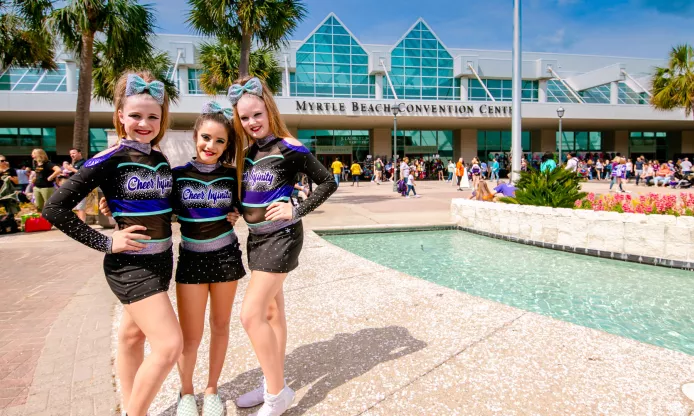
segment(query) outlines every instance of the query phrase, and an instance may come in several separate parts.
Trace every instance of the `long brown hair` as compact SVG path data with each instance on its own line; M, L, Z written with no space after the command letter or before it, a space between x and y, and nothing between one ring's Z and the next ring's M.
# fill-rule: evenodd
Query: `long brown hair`
M262 97L260 97L264 103L267 111L270 131L276 138L293 138L282 119L270 89L264 81L259 79L262 86ZM254 140L245 131L243 127L237 111L234 111L233 122L237 140L237 173L240 190L242 179L244 162L243 159L246 154L246 144L250 145ZM249 76L245 76L236 80L234 84L244 85L253 77Z
M41 148L37 148L32 150L32 154L36 152L36 156L35 160L37 164L42 164L48 161L49 159L46 152L42 149Z
M119 140L126 136L125 127L120 121L118 115L118 111L123 109L124 104L127 98L125 94L128 75L133 74L140 76L144 81L149 82L157 80L149 71L130 71L122 74L115 87L114 94L114 103L115 109L113 117L113 123L117 133ZM156 146L160 142L169 126L169 97L165 90L163 104L161 105L162 113L160 121L160 130L158 134L150 143L152 147Z
M239 144L240 140L238 140L231 120L227 119L225 115L220 113L206 113L199 115L195 122L193 130L194 131L193 138L196 145L196 152L197 150L197 139L198 133L202 125L206 121L212 121L223 125L227 133L228 137L225 149L219 159L219 160L224 166L229 167L234 165L236 155L239 154ZM241 199L241 188L239 185L237 189L238 198ZM238 162L235 169L239 170ZM241 169L243 169L243 165L241 165Z

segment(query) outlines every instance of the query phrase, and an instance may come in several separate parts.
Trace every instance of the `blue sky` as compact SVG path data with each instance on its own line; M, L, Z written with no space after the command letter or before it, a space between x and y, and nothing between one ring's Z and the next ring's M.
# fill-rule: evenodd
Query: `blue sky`
M672 45L686 42L694 44L694 0L673 0L669 1L645 0L522 0L523 50L530 51L622 56L665 59ZM394 44L420 16L425 20L448 47L483 49L510 50L512 39L512 0L304 0L309 13L290 39L304 39L331 11L335 13L362 43ZM186 0L153 0L152 3L157 12L158 32L182 34L190 33L184 22L187 11Z

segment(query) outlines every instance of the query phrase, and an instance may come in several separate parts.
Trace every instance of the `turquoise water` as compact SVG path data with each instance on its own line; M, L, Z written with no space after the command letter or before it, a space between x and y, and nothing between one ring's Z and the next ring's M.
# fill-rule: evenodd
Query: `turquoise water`
M439 231L322 236L327 241L374 262L423 279L477 296L566 321L644 342L694 355L694 273L688 271L636 264L567 253L507 242L459 231Z

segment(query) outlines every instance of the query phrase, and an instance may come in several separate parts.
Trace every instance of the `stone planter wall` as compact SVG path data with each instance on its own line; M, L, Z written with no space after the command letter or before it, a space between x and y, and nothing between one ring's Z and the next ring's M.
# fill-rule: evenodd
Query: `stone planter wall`
M451 207L452 220L458 226L471 231L503 237L545 247L580 252L569 248L580 248L581 254L594 254L599 256L689 269L694 268L694 217L678 217L663 215L626 214L557 208L526 206L459 199L453 199Z

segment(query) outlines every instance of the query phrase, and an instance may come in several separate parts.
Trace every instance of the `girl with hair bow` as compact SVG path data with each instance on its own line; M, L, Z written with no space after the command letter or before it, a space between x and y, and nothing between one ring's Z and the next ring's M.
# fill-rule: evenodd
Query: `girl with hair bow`
M126 416L143 416L181 353L183 340L179 324L167 294L173 266L171 218L172 208L169 197L172 191L172 174L168 161L156 147L165 134L167 127L169 100L162 83L147 72L123 74L115 88L115 109L113 120L119 139L117 144L92 158L51 197L43 211L44 217L69 236L87 246L106 253L104 264L106 279L112 291L124 305L118 336L117 364ZM119 229L108 237L79 220L72 209L96 187L102 188ZM151 353L144 359L144 344L146 338L151 344Z
M320 206L337 188L333 175L296 139L291 136L282 120L271 92L259 78L246 77L237 81L229 90L229 98L234 109L234 126L237 136L251 143L245 154L242 197L243 216L249 228L247 247L248 263L251 270L251 279L245 294L241 312L241 322L250 339L264 375L262 386L236 399L239 407L250 407L264 403L257 416L277 416L283 414L291 405L294 399L294 391L285 383L284 372L287 332L283 291L283 283L288 273L298 267L298 259L303 243L303 230L301 218ZM300 173L305 173L317 186L307 199L295 206L291 203L294 179Z

